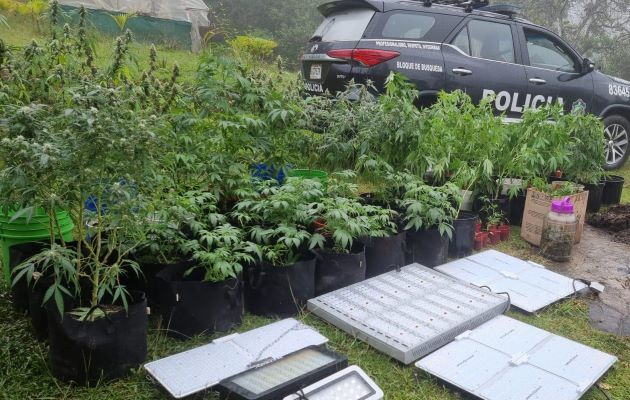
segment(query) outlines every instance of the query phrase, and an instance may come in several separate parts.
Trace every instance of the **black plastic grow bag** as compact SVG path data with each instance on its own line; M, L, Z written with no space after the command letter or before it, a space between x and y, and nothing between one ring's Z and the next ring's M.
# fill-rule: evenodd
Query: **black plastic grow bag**
M315 296L315 277L316 259L312 256L309 260L300 261L289 267L282 267L274 266L268 263L263 263L247 268L245 275L245 301L247 310L255 315L270 317L280 317L284 318L297 315L303 308L308 300Z
M328 249L314 251L317 258L315 281L315 295L317 296L337 290L365 280L366 276L366 263L365 250L364 246L357 246L348 253L337 253Z
M588 196L587 209L588 212L599 212L602 206L603 194L605 186L605 182L594 184L585 184L585 190L589 192Z
M517 226L521 226L522 224L526 201L526 193L522 191L519 191L518 195L510 199L510 214L509 221L511 225Z
M40 341L44 341L48 339L48 318L46 309L43 304L44 297L47 290L54 282L53 278L44 276L32 282L28 295L29 303L29 313L31 320L31 326L36 339Z
M229 279L225 281L214 283L202 281L203 273L199 270L194 271L190 276L184 277L187 267L181 265L173 268L166 268L157 274L160 310L163 321L168 334L173 337L185 339L200 334L212 334L216 332L226 332L242 322L244 312L242 279Z
M360 241L365 245L366 273L366 278L371 278L401 267L405 265L405 246L407 234L404 232L396 235L379 238L364 238Z
M165 269L181 267L187 269L194 265L193 261L188 260L170 264L139 262L142 273L139 275L132 271L128 271L126 275L122 280L123 285L129 290L141 291L145 293L149 307L153 308L157 311L159 308L159 296L157 278L156 278L159 273Z
M625 180L622 176L611 176L605 179L605 186L603 192L602 201L604 205L613 205L620 204Z
M450 243L449 248L449 254L451 257L460 258L471 255L474 247L475 225L477 218L477 214L465 212L460 212L460 217L453 222L454 228L453 239Z
M12 271L21 264L42 251L50 243L38 242L33 242L31 243L25 243L12 246L9 248L10 260L10 270ZM26 277L24 277L11 286L11 295L12 303L15 309L20 312L29 312L29 289Z
M62 320L54 304L48 304L49 358L52 372L55 377L66 382L74 382L82 385L115 379L126 375L145 361L147 354L147 330L148 322L146 310L146 299L143 293L132 292L127 313L123 310L91 322L81 322L66 314Z
M432 268L446 263L448 259L449 245L449 239L447 235L441 235L438 229L434 229L415 231L409 231L407 234L407 264L417 263L427 267Z

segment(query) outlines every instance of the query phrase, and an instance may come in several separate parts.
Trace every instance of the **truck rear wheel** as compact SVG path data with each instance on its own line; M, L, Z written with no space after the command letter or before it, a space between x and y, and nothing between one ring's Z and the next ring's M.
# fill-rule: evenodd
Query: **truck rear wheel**
M605 170L614 170L620 168L624 165L630 154L629 148L630 132L630 123L625 118L615 115L604 118L606 149L606 161Z

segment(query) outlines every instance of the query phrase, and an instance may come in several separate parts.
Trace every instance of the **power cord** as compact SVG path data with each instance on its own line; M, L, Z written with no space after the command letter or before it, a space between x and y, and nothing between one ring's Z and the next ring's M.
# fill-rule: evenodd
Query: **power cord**
M590 289L599 294L603 293L605 289L604 285L598 282L586 280L587 279L581 279L577 278L572 280L572 285L574 293L573 295L575 299L578 295L578 291L576 287L576 282L579 282L584 284Z
M492 289L488 286L484 285L478 287L487 289L490 293L492 293L500 295L506 295L508 299L508 303L507 307L504 312L504 313L509 311L511 308L511 297L509 293L507 292L498 292L494 293Z

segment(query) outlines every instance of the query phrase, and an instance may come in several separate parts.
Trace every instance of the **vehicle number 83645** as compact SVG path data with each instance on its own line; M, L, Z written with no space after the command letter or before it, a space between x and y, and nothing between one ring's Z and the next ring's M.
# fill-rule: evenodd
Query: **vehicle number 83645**
M615 96L621 96L625 97L630 98L630 88L629 86L619 85L610 84L609 87L609 94Z

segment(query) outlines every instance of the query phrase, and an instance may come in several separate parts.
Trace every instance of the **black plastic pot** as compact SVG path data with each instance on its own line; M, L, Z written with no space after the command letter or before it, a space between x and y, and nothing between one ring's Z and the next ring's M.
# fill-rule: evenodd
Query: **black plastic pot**
M245 299L246 309L253 314L266 317L278 317L285 318L297 315L305 307L306 301L314 297L315 293L315 275L316 261L314 257L308 260L298 262L288 267L280 267L265 263L249 267L245 274Z
M417 263L432 268L446 263L448 259L449 247L449 240L448 236L442 236L437 228L432 229L417 231L409 231L407 234L407 251L406 255L407 264Z
M510 204L510 212L509 221L511 225L517 226L521 226L525 208L526 200L526 192L520 190L517 196L509 200Z
M611 176L605 179L605 186L603 191L602 200L603 205L613 205L620 204L625 180L622 176Z
M193 261L188 260L170 264L139 262L142 274L138 275L131 271L130 270L122 280L122 284L129 290L141 291L145 293L147 298L147 302L149 306L156 311L159 309L159 297L157 279L157 274L168 268L175 268L179 267L187 269L194 265Z
M585 190L589 192L587 206L587 212L593 212L591 213L599 212L602 206L603 194L605 186L605 182L601 182L596 184L584 184Z
M472 254L474 246L475 227L475 223L478 217L476 213L460 212L459 217L454 221L453 225L454 227L453 238L450 243L449 248L449 256L457 258L467 257Z
M365 280L366 276L366 259L364 246L358 246L349 253L337 253L328 249L314 251L317 259L315 279L315 295L317 296L337 290Z
M81 322L66 314L62 320L57 310L52 304L47 305L49 337L49 359L53 375L64 382L74 382L82 385L111 380L127 375L131 369L137 368L145 361L147 354L147 334L148 320L146 310L146 299L143 293L132 292L127 313L123 310L91 322Z
M49 244L37 242L14 245L9 248L10 260L10 270L12 271L21 264L39 253ZM26 277L24 277L18 282L11 286L11 295L12 303L16 311L24 313L29 311L29 289Z
M395 235L381 238L364 238L360 240L365 246L366 270L366 278L371 278L401 267L405 266L405 252L406 232Z
M497 199L493 199L489 200L490 205L496 205L499 211L502 215L505 220L509 220L511 214L509 197L502 195ZM475 199L473 207L474 211L478 213L478 217L482 220L483 223L487 223L489 216L487 212L483 209L485 204L484 204L483 200L478 198L479 199Z
M184 274L188 268L183 265L171 268L166 268L157 274L160 311L167 332L170 336L178 338L188 338L200 334L212 334L216 332L226 332L241 323L244 315L242 279L230 279L215 283L202 281L203 273L199 270L195 271L190 275L184 278Z
M44 306L43 302L45 294L48 289L54 282L53 278L45 276L33 281L28 293L29 305L29 313L31 320L31 325L35 338L40 341L44 341L48 339L48 320L46 308Z

